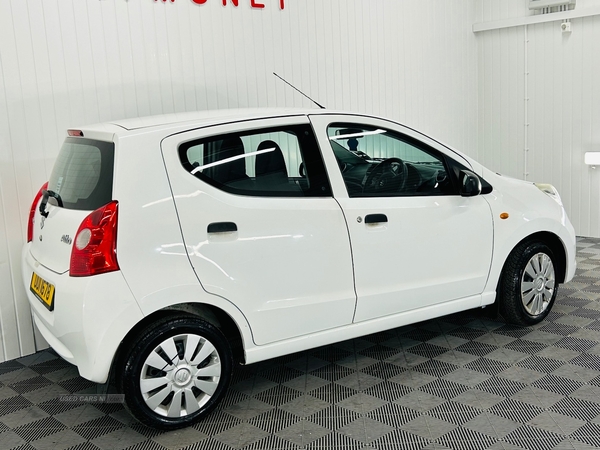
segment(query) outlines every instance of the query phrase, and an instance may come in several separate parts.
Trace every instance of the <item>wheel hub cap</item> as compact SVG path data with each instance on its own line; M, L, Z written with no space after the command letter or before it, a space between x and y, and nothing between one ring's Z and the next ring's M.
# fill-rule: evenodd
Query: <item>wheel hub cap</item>
M536 290L538 291L542 291L544 287L545 283L545 279L542 277L538 277L540 278L537 278L534 285Z
M196 412L202 408L215 393L218 387L221 375L221 366L219 354L213 344L205 338L195 334L183 334L167 338L149 353L144 362L140 375L139 389L147 407L158 415L175 418L180 418Z
M544 312L548 307L555 293L555 270L551 259L546 253L538 253L530 259L524 269L521 281L521 293L522 303L527 313L533 316L536 316Z
M174 377L174 381L176 385L183 386L187 384L188 384L191 378L191 371L187 367L183 367L183 368L177 370Z

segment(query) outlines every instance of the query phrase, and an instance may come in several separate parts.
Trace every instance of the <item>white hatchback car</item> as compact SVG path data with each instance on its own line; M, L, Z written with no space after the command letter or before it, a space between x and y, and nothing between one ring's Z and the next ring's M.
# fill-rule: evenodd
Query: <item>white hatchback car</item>
M112 368L129 410L141 422L164 430L186 426L209 413L227 390L234 362L247 364L496 302L507 321L524 325L543 321L555 300L559 283L570 281L575 271L575 234L553 186L515 180L491 172L468 157L408 127L381 118L322 110L239 110L172 115L126 120L69 130L50 177L33 202L22 260L23 273L35 324L58 355L77 366L82 377L104 384Z

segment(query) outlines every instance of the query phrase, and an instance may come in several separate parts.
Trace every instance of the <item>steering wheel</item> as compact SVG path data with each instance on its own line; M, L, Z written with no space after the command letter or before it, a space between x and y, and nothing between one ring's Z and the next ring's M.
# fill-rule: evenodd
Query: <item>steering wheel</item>
M408 175L408 169L406 164L399 158L392 157L384 160L377 164L368 174L364 183L363 192L369 193L382 192L398 192L404 189Z

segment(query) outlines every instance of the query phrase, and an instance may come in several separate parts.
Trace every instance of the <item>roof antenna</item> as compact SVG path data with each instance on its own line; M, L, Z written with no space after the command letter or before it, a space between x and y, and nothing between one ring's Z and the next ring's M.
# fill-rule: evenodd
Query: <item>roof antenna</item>
M273 72L273 76L274 75L288 85L298 92L322 109L326 109L326 108L310 97L298 89L280 76L277 73Z

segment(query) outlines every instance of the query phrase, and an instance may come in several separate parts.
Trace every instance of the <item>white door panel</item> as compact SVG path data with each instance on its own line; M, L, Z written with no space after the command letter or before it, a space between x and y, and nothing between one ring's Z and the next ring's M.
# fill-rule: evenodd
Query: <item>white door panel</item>
M211 196L177 199L183 233L192 264L205 289L232 301L247 317L252 327L254 338L258 345L351 323L355 302L352 277L351 256L346 228L340 208L333 199L271 199L245 198L236 207ZM237 232L209 234L206 229L208 224L222 220L231 221L237 225ZM201 219L191 211L206 211Z
M437 173L448 173L448 167L441 162L449 157L463 165L469 164L461 156L412 130L385 120L349 115L335 115L310 116L322 150L335 196L345 213L350 233L354 265L357 306L354 322L360 322L481 294L487 281L492 256L493 226L489 205L482 196L466 198L452 192L451 185L446 183L442 189L436 181ZM395 194L357 191L362 179L364 189L377 162L390 157L399 158L412 164L411 181L420 179L414 177L415 170L432 176L431 184L425 183L426 189L411 193L408 183ZM341 147L358 146L358 151L367 153L370 158L347 159L342 163L333 151L332 144L340 152ZM372 214L384 215L385 219L377 223L368 224L366 218ZM327 129L332 124L341 124L337 128ZM360 168L371 165L366 171ZM356 137L353 143L348 139Z
M192 266L205 290L233 302L244 314L251 326L255 343L261 345L352 323L356 300L353 283L352 262L347 226L339 204L331 197L267 197L231 194L211 185L190 174L183 168L178 156L178 145L183 142L202 138L206 132L198 130L171 137L163 142L162 148L185 242ZM209 224L226 224L226 229L234 231L208 232ZM283 125L291 123L289 118L279 122ZM278 122L269 121L271 126L276 126ZM237 124L235 128L240 129L244 126ZM216 135L213 127L209 133ZM256 128L256 122L248 127ZM294 170L287 170L293 176Z
M492 226L488 203L481 197L440 196L436 197L358 198L344 198L339 201L348 218L353 252L358 300L355 322L361 321L424 307L481 293L487 280L491 256L491 240ZM387 223L365 224L365 216L377 213L387 216Z

